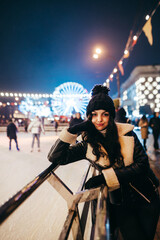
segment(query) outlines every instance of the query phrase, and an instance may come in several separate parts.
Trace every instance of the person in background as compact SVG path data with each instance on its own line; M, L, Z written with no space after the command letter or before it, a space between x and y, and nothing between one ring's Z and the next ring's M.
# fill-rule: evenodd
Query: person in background
M30 120L26 119L24 121L24 129L26 133L28 130L28 126L29 124L28 123L29 121Z
M57 134L58 126L59 126L59 122L56 118L54 121L54 125L56 134Z
M17 129L16 125L12 122L12 119L9 119L9 123L7 127L7 136L9 139L9 150L11 150L11 142L13 138L16 144L17 151L21 151L20 150L18 146L17 135Z
M130 123L129 117L128 119L126 116L126 112L124 108L122 107L119 109L118 109L117 113L116 111L115 121L121 123Z
M141 131L141 137L143 140L143 146L146 152L147 149L146 144L146 143L148 136L148 128L149 124L148 120L145 115L143 115L139 122L139 126Z
M42 131L45 135L45 132L42 124L38 116L35 116L34 120L29 124L28 129L28 133L30 130L33 136L33 138L31 148L31 152L33 152L34 145L35 139L36 138L37 140L38 152L40 152L40 135Z
M109 193L108 205L109 209L111 232L114 240L116 230L119 228L124 240L153 240L159 216L159 199L158 190L159 182L150 167L147 154L145 152L137 136L133 131L134 125L123 123L115 123L115 109L113 101L108 94L109 89L107 87L100 85L96 85L92 91L92 97L88 104L86 112L87 120L63 130L55 143L51 148L48 154L48 160L53 163L63 165L85 159L93 163L99 171L98 175L90 178L85 185L85 189L95 188L102 185L107 185ZM75 143L79 132L82 132L82 141Z
M12 121L15 125L17 129L17 133L19 130L19 125L18 120L17 120L13 118Z
M151 118L149 122L149 126L153 129L152 130L154 141L154 146L153 144L155 151L159 151L160 150L159 147L158 141L160 133L160 123L159 112L154 112L154 117Z

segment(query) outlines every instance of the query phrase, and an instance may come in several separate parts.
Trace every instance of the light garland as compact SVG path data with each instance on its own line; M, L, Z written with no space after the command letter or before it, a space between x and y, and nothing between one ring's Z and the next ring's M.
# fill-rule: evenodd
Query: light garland
M122 64L124 59L128 58L130 55L131 51L133 51L133 48L137 42L137 41L141 34L143 30L143 28L148 21L150 21L160 4L160 0L157 5L150 15L148 13L145 18L146 21L141 29L137 31L137 33L133 35L133 30L130 31L130 34L128 39L127 42L123 55L119 61L118 62L116 66L117 67L114 67L108 78L108 79L112 81L115 73L118 73L113 70L118 67L122 75L124 75L124 72ZM159 79L158 81L160 81Z

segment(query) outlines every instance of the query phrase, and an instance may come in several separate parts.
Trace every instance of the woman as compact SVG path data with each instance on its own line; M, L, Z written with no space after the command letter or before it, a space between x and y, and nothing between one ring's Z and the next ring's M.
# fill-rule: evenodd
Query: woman
M88 104L86 113L88 120L67 129L62 130L60 137L52 147L48 155L49 161L62 165L77 161L85 158L94 161L101 170L101 174L93 177L88 180L85 186L87 188L99 187L102 183L107 185L110 193L109 201L110 209L110 221L113 235L118 226L125 240L139 239L142 240L153 240L159 215L159 199L158 194L153 187L157 188L159 183L149 166L148 158L142 146L133 130L133 126L130 124L114 123L115 111L113 100L108 95L109 89L100 85L96 85L92 91L92 97ZM76 138L78 132L82 132L82 141L75 144Z
M139 126L141 129L141 137L143 140L143 145L145 150L147 150L146 143L146 141L148 137L148 126L149 124L147 119L145 115L143 115L139 122Z

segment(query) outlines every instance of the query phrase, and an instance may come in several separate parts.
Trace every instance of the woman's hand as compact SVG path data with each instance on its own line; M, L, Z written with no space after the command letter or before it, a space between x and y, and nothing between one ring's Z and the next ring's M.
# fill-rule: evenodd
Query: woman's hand
M91 178L87 181L85 185L85 189L89 189L98 187L103 184L107 185L106 184L106 182L104 177L102 173L101 175L95 176Z
M76 134L80 132L86 131L87 132L92 133L96 131L97 131L95 127L91 121L90 120L86 120L79 124L77 124L69 128L68 131L72 134Z

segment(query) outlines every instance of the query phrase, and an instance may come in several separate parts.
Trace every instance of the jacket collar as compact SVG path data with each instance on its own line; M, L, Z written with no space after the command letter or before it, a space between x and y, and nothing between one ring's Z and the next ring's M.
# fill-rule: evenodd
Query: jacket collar
M125 123L118 123L117 121L116 126L117 124L118 134L119 136L123 136L127 133L133 130L134 129L134 125L129 124Z

